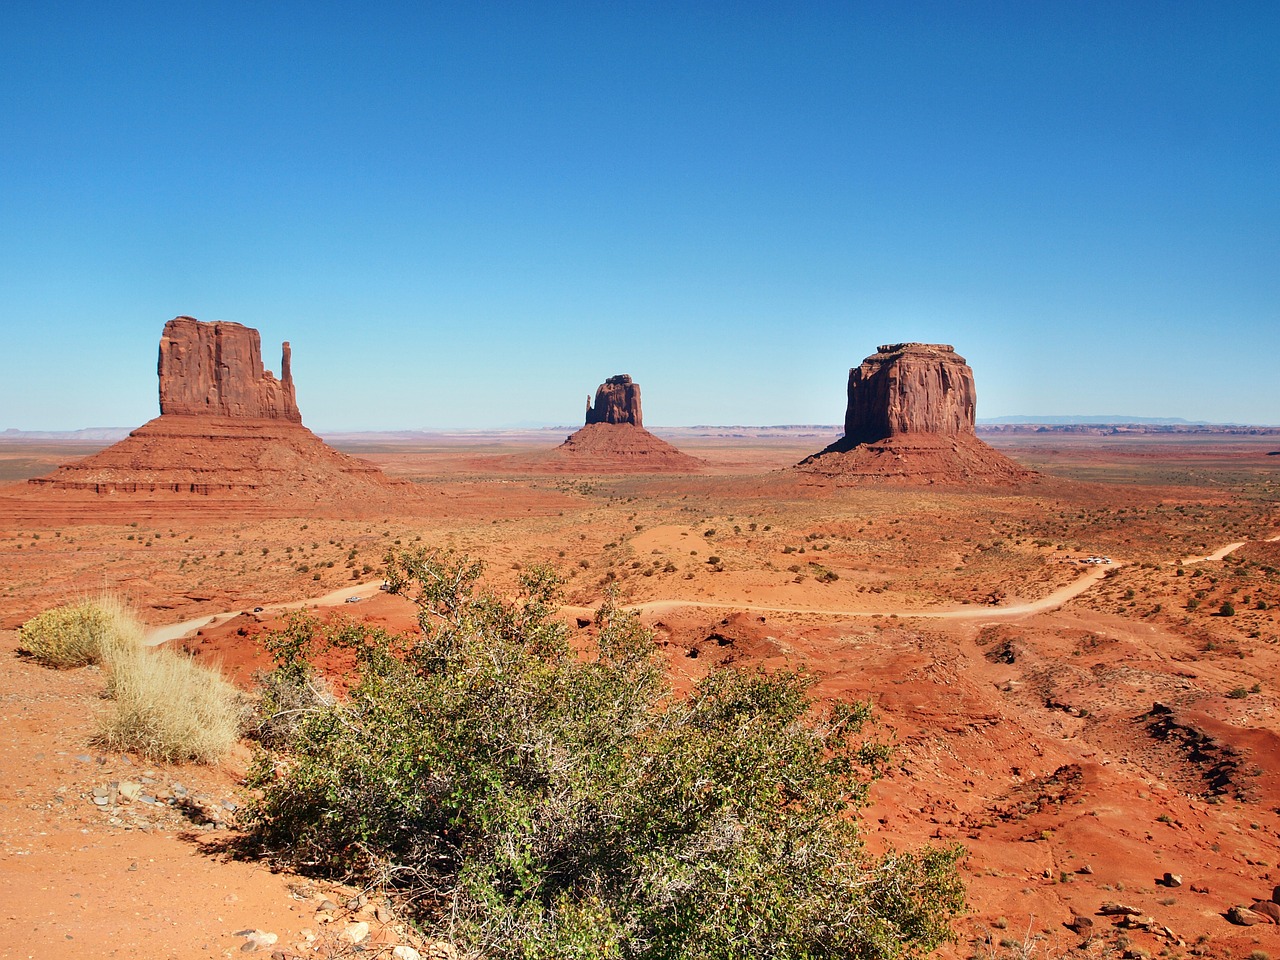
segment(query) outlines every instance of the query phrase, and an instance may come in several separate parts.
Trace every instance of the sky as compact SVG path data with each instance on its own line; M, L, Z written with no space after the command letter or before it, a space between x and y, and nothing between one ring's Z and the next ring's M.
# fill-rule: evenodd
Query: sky
M303 421L316 430L471 428L580 423L585 399L608 376L628 372L642 385L646 425L841 423L848 371L885 342L950 342L975 370L979 415L1121 415L1280 425L1280 3L1044 0L924 2L464 2L74 3L8 0L0 19L0 427L41 430L138 425L157 414L156 351L163 323L177 315L235 321L261 330L267 365L279 372L279 342L289 340Z

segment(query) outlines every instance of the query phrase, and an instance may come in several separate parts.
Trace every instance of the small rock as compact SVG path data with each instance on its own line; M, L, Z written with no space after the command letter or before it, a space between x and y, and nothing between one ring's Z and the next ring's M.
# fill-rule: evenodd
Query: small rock
M361 894L349 899L345 903L346 909L353 911L358 910L368 902L366 895Z
M1190 888L1191 892L1201 894L1208 894L1210 891L1207 885L1191 883Z
M1276 886L1273 890L1271 898L1273 902L1280 904L1280 886Z
M392 952L392 957L396 960L422 960L421 954L411 946L401 945L395 947Z
M1258 924L1267 924L1271 922L1268 918L1243 905L1238 905L1230 908L1227 912L1227 919L1234 924L1244 926L1250 926Z
M393 914L384 905L378 904L374 910L374 916L377 921L384 924L389 923L393 920Z
M339 909L338 904L331 900L332 899L324 898L316 907L317 912L322 912L331 913L335 912Z
M1081 866L1075 871L1077 874L1088 875L1092 875L1094 871L1091 865L1086 863Z
M120 783L118 790L121 797L130 802L135 801L142 795L142 785L138 783L126 781Z
M257 930L252 930L238 934L246 937L246 943L240 948L244 952L254 952L274 945L278 939L278 934Z
M1251 908L1255 912L1267 918L1272 924L1280 924L1280 905L1270 900L1255 900Z
M1115 902L1104 902L1099 908L1098 913L1107 916L1136 916L1140 915L1142 911L1134 907Z
M364 941L369 935L370 925L364 920L348 925L341 935L342 938L354 944L358 944Z
M1160 882L1166 887L1175 888L1183 886L1183 879L1181 875L1165 872Z
M110 802L108 798L104 796L93 796L93 803L98 806L103 807L107 806Z
M1086 936L1091 934L1094 926L1093 920L1087 916L1076 915L1066 924L1066 928L1081 936Z
M98 798L106 798L110 796L112 792L110 788L104 785L94 786L92 793L93 797Z

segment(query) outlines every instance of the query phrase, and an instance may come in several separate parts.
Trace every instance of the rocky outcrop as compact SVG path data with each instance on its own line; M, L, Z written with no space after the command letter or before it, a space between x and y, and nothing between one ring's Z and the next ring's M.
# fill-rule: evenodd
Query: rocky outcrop
M919 433L946 436L975 435L976 392L972 370L950 345L913 343L878 346L878 351L849 372L848 401L845 419L845 441L848 446L879 441L900 435Z
M371 509L411 497L410 484L388 479L374 464L336 451L302 425L295 398L289 343L283 345L282 379L278 380L262 364L258 331L231 322L206 323L180 316L166 323L161 337L158 368L161 415L131 432L123 441L30 482L41 488L101 495L139 494L192 495L307 505L308 509L339 504L349 511L354 503Z
M206 322L183 316L166 322L160 342L158 364L160 408L162 416L212 416L301 422L291 371L291 351L288 341L282 344L281 380L264 368L258 331L233 322L224 321Z
M588 396L585 424L558 447L544 453L507 458L507 468L556 473L698 473L706 467L705 461L685 454L643 427L639 386L627 374L610 377L598 388L593 404Z
M639 385L633 382L629 375L622 374L608 378L596 391L594 406L589 397L587 403L585 423L589 425L598 423L613 424L629 424L639 427L643 426Z
M975 434L976 392L972 370L950 345L914 343L884 345L850 372L844 437L796 466L811 482L839 484L848 480L882 480L906 484L1013 484L1033 479L1037 476L982 442Z

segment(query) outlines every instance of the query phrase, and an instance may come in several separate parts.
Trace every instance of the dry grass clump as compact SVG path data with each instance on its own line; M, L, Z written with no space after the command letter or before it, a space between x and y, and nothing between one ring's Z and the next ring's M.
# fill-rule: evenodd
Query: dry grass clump
M66 669L109 661L113 650L120 646L141 643L142 627L118 598L107 595L94 600L84 600L43 612L22 625L19 634L20 648L42 664L59 669Z
M228 753L239 737L242 713L240 692L216 670L199 664L189 656L166 647L149 648L137 645L122 650L112 659L108 690L115 704L102 721L98 739L111 749L135 751L151 759L173 762L215 763Z
M111 749L136 752L150 759L175 762L215 763L227 754L239 737L242 712L240 693L215 669L205 667L183 653L164 647L146 647L144 626L119 598L109 595L44 612L26 623L20 631L21 648L44 664L62 669L100 662L108 671L108 696L114 701L101 720L97 740Z

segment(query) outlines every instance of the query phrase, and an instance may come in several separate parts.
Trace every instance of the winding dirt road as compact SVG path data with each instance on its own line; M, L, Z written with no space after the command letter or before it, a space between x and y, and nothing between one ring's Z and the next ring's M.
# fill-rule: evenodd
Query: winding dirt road
M694 608L721 609L775 613L791 613L850 618L895 617L915 619L962 620L988 620L1013 618L1055 610L1090 589L1111 572L1119 569L1123 563L1092 567L1075 580L1037 600L998 606L963 606L945 609L898 608L885 610L859 610L762 605L728 601L670 599L645 601L624 605L624 609L642 613L661 613L677 609ZM353 597L364 599L376 594L382 581L373 581L339 589L315 598L263 606L262 611L272 613L302 608L336 606ZM248 611L243 609L218 613L176 623L151 627L146 634L146 644L155 645L187 636L199 629L219 623ZM1204 556L1183 558L1175 563L1190 564L1220 560L1251 541L1240 541L1227 544ZM561 610L569 615L593 616L596 608L565 605ZM1263 542L1280 542L1279 535Z

